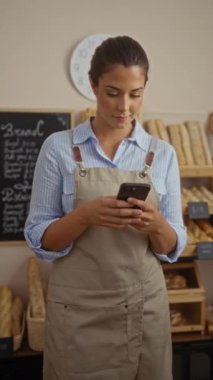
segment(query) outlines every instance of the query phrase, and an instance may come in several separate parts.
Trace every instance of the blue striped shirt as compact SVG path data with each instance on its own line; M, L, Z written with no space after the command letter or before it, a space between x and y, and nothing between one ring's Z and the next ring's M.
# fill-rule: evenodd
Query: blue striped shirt
M137 171L143 168L151 140L151 136L143 130L139 122L136 122L134 129L130 137L124 139L119 146L113 159L111 160L106 156L101 148L97 139L92 130L89 119L83 123L71 130L53 133L44 141L38 157L34 174L33 184L29 214L25 224L25 237L28 244L38 257L48 261L52 261L57 258L67 255L72 248L72 244L62 251L58 252L44 250L41 246L41 242L42 236L47 227L52 223L73 210L74 204L74 173L76 168L76 164L73 158L71 143L71 135L73 132L73 142L80 146L81 154L85 167L107 167ZM176 250L169 255L158 255L161 261L175 262L186 244L186 230L183 224L180 189L180 177L176 154L172 146L162 140L158 140L157 148L153 165L151 169L151 178L160 198L160 210L168 222L175 229L177 236L177 243Z

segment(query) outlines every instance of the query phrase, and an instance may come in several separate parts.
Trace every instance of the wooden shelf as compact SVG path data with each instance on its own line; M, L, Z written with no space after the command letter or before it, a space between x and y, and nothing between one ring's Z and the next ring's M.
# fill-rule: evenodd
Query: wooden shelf
M172 336L172 342L175 343L193 342L198 342L209 341L213 343L213 336L207 333L203 335L193 332L189 333L173 333Z
M213 177L213 166L210 166L207 165L203 166L181 166L180 169L180 174L181 178L191 178L195 177L198 178L209 177Z

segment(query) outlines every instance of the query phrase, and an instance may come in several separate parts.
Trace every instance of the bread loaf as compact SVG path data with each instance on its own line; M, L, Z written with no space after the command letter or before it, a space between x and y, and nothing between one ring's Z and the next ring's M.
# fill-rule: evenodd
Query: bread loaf
M213 202L213 192L212 192L205 187L203 186L200 187L201 192L205 195L203 196L208 200L206 201Z
M209 221L202 219L200 219L196 222L200 228L201 229L212 239L213 239L213 227L210 223Z
M43 292L43 288L41 278L39 266L37 260L33 257L32 256L29 260L28 271L29 293L30 308L31 310L31 316L35 318L45 318L46 313L44 296Z
M171 326L181 326L187 324L186 319L183 315L181 311L173 309L174 310L170 310L170 316Z
M207 165L212 165L212 159L209 146L208 144L206 135L204 129L200 127L200 132L201 140L203 148L204 155L205 159Z
M17 296L17 297L14 298L12 304L12 335L15 336L19 335L21 333L22 321L24 306L23 308L23 303L21 298Z
M205 187L203 186L196 187L195 186L188 188L182 187L182 197L184 202L196 202L200 201L207 202L213 202L213 193Z
M213 111L209 116L209 132L212 133L213 133Z
M192 188L191 186L191 191L194 196L199 200L197 201L206 201L206 198L200 189L200 188L193 186Z
M189 133L191 144L193 156L194 161L196 165L206 165L206 161L200 132L199 123L195 121L186 121L185 124Z
M187 228L187 232L190 231L190 232L193 236L194 240L195 243L200 242L205 242L212 241L212 238L209 236L208 236L206 232L201 229L198 225L198 224L191 220L188 220L186 223Z
M156 124L154 120L148 120L150 121L146 121L144 124L145 128L149 134L155 137L160 138L158 131L157 125Z
M170 138L171 143L175 149L176 151L178 161L180 166L183 166L187 164L183 150L182 146L182 142L180 132L180 130L177 124L171 124L167 126Z
M3 286L0 293L0 338L11 337L12 335L12 293L9 287L5 286Z
M170 143L170 140L169 135L167 129L167 128L163 122L161 120L157 119L155 122L157 126L157 129L159 137L163 140L169 143Z
M82 110L81 117L81 122L83 122L87 120L88 118L96 116L96 109L90 108L89 107L87 108L83 111Z
M182 191L182 193L185 198L186 201L187 199L187 202L198 202L199 200L199 198L192 192L190 188L184 188L183 186Z
M177 273L167 273L169 274L165 274L165 278L167 289L183 289L187 287L187 282L185 277Z
M183 123L179 125L178 124L179 131L181 138L181 144L186 162L187 165L191 165L192 166L194 165L194 161L192 153L190 140L188 131L187 131L186 127Z

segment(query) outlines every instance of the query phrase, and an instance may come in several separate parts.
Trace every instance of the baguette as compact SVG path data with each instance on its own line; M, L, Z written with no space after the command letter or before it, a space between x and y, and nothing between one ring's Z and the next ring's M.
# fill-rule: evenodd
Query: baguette
M170 143L170 140L169 135L167 129L167 128L164 123L160 120L159 119L155 121L157 128L158 134L161 139L169 143Z
M155 120L148 120L150 121L147 121L143 124L145 125L145 129L146 129L148 133L155 137L160 138L158 131L157 124L156 126Z
M197 219L197 223L200 228L212 239L213 239L213 226L210 224L211 223L203 219L199 219L198 221Z
M179 128L177 124L171 124L167 126L169 134L171 143L174 147L176 151L177 155L177 158L180 166L183 166L187 164L184 153L182 147L181 138Z
M190 189L186 188L182 188L182 193L185 198L186 201L187 199L187 202L198 202L199 200L198 198Z
M30 303L31 315L34 318L45 318L46 312L44 296L42 283L40 273L39 266L37 260L33 257L32 256L29 260L28 271L29 293L29 299Z
M197 242L204 241L209 242L207 241L212 241L211 237L208 236L205 231L202 230L198 225L198 224L191 220L189 220L187 224L187 229L189 229L191 233L194 237L196 241Z
M213 111L209 116L209 128L208 128L210 133L213 133Z
M207 199L208 201L213 202L213 192L212 192L205 187L203 186L201 186L200 189L201 191Z
M206 162L202 144L200 132L199 125L197 122L193 121L186 121L185 124L189 133L191 144L194 162L195 162L195 165L206 165Z
M0 338L11 337L12 335L12 292L10 288L6 286L1 287L0 300Z
M187 131L186 127L183 123L179 125L178 124L179 131L181 138L181 144L184 154L186 160L186 164L189 165L194 165L194 161L192 153L190 140L188 131Z
M207 141L207 137L203 128L199 125L199 130L201 138L205 160L207 165L212 165L212 159L208 143Z
M87 119L91 117L95 117L96 115L96 109L90 108L89 107L87 108L83 111L82 110L81 117L81 122L83 122L87 120Z
M19 335L21 333L22 321L24 306L23 308L23 303L21 298L17 296L13 299L12 308L12 335L15 336Z
M198 187L193 186L192 188L191 186L191 191L194 195L194 196L198 198L198 201L206 201L206 198L202 192Z

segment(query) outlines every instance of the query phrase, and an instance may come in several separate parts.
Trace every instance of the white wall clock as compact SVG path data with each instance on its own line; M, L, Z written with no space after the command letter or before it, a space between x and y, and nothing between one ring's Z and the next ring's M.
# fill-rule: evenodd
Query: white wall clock
M73 83L75 87L80 93L82 95L87 98L91 100L96 100L90 85L88 73L90 66L91 59L96 48L99 45L107 38L111 36L105 34L95 34L87 37L82 40L75 48L71 56L70 63L70 75Z

